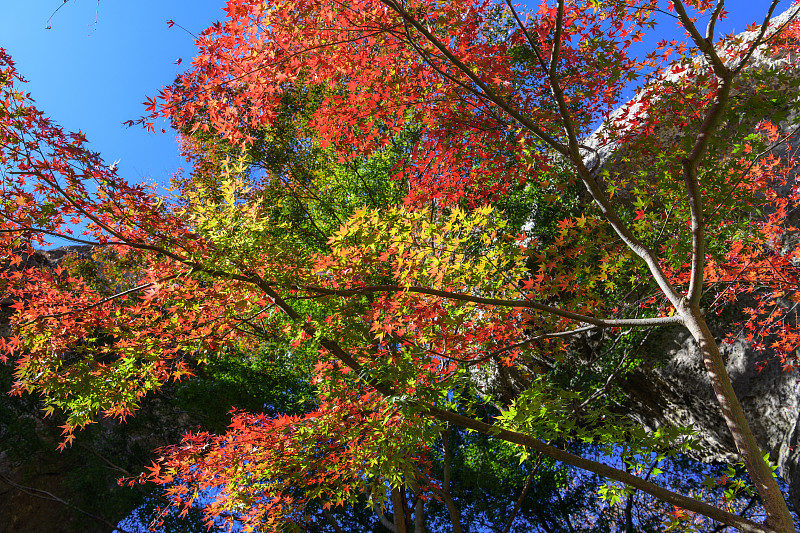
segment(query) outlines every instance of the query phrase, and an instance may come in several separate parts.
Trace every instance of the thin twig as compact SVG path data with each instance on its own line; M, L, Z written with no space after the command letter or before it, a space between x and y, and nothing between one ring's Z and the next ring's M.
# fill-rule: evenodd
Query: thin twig
M69 502L47 491L19 484L13 481L0 472L0 480L20 491L30 496L59 503L73 510L89 517L121 533L133 533L115 524L110 522L104 518L80 508Z
M525 498L532 484L534 478L544 457L544 454L539 453L535 463L518 498L506 524L501 533L509 533L509 532Z

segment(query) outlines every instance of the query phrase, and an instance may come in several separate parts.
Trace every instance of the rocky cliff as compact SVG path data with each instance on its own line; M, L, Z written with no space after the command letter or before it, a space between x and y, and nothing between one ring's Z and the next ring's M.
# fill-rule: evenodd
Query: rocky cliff
M696 344L685 330L662 330L650 347L656 352L648 355L658 357L650 365L641 367L628 376L622 386L629 399L628 407L632 417L647 427L653 428L663 425L692 426L703 430L698 434L702 445L694 453L695 458L705 461L718 461L734 463L739 460L727 427L721 415ZM788 485L790 497L795 509L800 511L800 408L800 373L784 371L778 361L768 361L765 367L756 364L765 360L765 354L757 352L741 338L734 342L721 345L727 368L737 395L759 444L779 466L779 472Z

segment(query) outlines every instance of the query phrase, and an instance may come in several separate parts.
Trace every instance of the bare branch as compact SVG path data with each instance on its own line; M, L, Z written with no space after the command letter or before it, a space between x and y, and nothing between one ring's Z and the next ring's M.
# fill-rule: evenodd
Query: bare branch
M392 533L397 533L395 526L386 516L381 507L377 502L373 502L372 508L378 518L380 523L388 530Z
M435 36L397 1L393 0L381 0L386 6L393 10L418 31L430 42L461 72L481 89L492 102L519 122L552 148L564 155L568 155L568 149L560 142L550 135L529 118L517 110L506 100L499 95L456 56Z
M146 283L101 299L94 303L78 309L73 309L63 312L37 316L36 318L28 322L21 324L21 326L26 326L45 319L52 318L59 318L70 315L80 313L101 306L106 303L123 297L136 292L146 289L163 282L173 280L187 273L181 272L160 279L153 282Z
M546 63L541 55L538 43L537 43L530 33L528 29L522 21L512 3L511 0L506 0L506 3L510 9L512 14L514 17L517 24L520 28L525 36L538 60L540 65L543 70L547 70Z
M573 330L569 330L558 332L541 334L503 348L496 350L476 361L488 360L489 359L494 358L505 352L515 349L524 347L538 340L550 338L556 338L569 337L597 329L597 326L586 326L588 327L577 328Z
M323 508L323 514L332 526L336 533L344 533L344 532L338 522L332 514L328 509Z
M715 73L720 77L729 77L731 73L717 53L713 44L713 40L704 38L688 14L682 0L674 0L673 5L681 24L686 30L694 43L699 48L711 65Z
M713 43L715 26L724 7L725 0L718 0L717 4L712 12L709 22L706 29L706 40Z
M534 478L544 457L545 456L540 452L533 467L519 496L502 532L503 533L509 533L514 521L531 486Z
M349 290L339 290L303 285L297 285L293 288L319 293L340 296L352 296L380 292L407 292L432 295L454 300L513 308L529 308L565 318L603 328L675 325L684 323L681 316L660 317L639 319L601 319L568 311L554 307L527 300L514 300L491 298L487 298L418 286L382 285L367 286Z
M561 48L561 42L563 31L564 14L565 4L565 0L558 0L554 38L553 39L553 46L550 59L549 72L548 72L550 79L554 79L556 76L559 56Z
M462 533L461 518L460 511L453 500L450 490L451 478L451 457L449 442L450 429L449 424L443 433L442 431L442 441L444 456L444 475L441 495L445 503L453 528L453 533Z
M687 510L699 513L718 521L733 526L745 533L775 533L771 528L717 508L696 499L678 494L611 466L575 455L544 443L530 436L502 428L430 405L419 404L422 408L438 419L497 438L521 445L565 463L625 484L649 494L661 500Z
M621 218L607 196L598 184L593 173L585 165L580 152L581 148L581 143L578 138L557 72L557 62L560 37L554 44L554 51L547 73L551 92L558 108L563 127L567 137L566 155L575 166L579 177L594 201L600 209L605 219L626 245L630 249L644 261L657 284L670 302L677 309L680 303L680 297L664 273L655 255L638 239L634 235ZM556 33L559 34L558 26L563 23L564 1L560 0L558 6L561 15L557 15L557 24Z
M734 69L733 74L736 75L746 66L757 47L763 44L765 35L768 29L771 18L780 0L773 0L771 5L759 31L759 34L750 47L738 66ZM790 21L797 16L800 10L796 9ZM781 31L783 26L771 34L773 36Z
M47 491L18 484L0 472L0 480L20 491L31 496L45 500L59 503L75 511L91 518L121 533L131 533L131 532L117 525L110 522L102 517L78 507L71 503Z

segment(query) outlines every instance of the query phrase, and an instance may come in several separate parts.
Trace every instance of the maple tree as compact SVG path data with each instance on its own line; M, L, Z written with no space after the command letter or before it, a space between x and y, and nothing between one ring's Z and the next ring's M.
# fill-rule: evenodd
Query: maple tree
M654 0L545 0L527 14L511 3L372 0L335 2L230 0L226 19L201 34L192 68L147 103L146 128L163 115L180 131L193 171L175 179L170 194L126 182L89 150L82 134L63 132L32 105L8 56L1 54L0 156L3 166L0 241L12 267L3 271L3 290L14 298L16 335L2 342L3 353L16 364L14 391L40 393L49 412L65 411L65 444L100 414L124 418L133 413L146 393L192 374L196 365L260 342L279 343L285 353L312 356L316 406L304 414L273 415L236 411L226 434L194 433L165 451L146 478L164 484L172 503L189 507L210 490L206 514L270 531L308 522L308 507L338 508L365 498L378 510L390 500L395 531L407 531L409 517L422 520L425 498L440 498L459 531L447 470L436 480L430 469L451 426L476 431L525 455L533 452L611 479L603 494L616 502L634 489L673 505L676 524L700 515L747 532L794 532L791 514L736 398L707 318L738 304L746 306L740 326L756 348L773 350L787 370L798 364L793 351L800 333L792 314L800 296L797 267L794 160L782 122L797 114L797 23L770 24L778 1L747 34L714 40L716 23L725 15L723 2L674 0L665 8L686 31L690 46L665 42L642 60L629 51L654 24ZM569 356L570 340L596 330L625 344L643 330L669 326L685 327L696 340L726 424L766 513L763 523L657 485L637 471L691 446L691 430L670 427L649 433L606 408L607 386L574 387L557 382L550 369ZM26 268L25 253L55 237L104 248L137 261L135 273L100 290L70 270ZM508 368L524 378L525 388L500 405L487 384ZM566 451L560 442L590 443L627 465L625 470ZM526 198L506 214L493 207L510 199ZM767 57L789 58L754 69L747 65ZM616 111L634 84L640 84L635 98ZM699 14L710 19L704 32L696 24Z

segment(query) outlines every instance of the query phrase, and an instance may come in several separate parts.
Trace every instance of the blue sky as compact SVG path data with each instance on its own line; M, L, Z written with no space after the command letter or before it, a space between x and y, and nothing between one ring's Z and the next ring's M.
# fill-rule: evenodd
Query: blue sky
M182 163L172 134L148 133L137 127L127 128L122 125L123 121L140 117L144 112L143 102L146 96L153 96L189 64L194 52L193 37L176 26L168 29L166 22L169 18L195 34L223 15L224 0L67 0L0 0L0 45L9 51L19 70L28 80L27 90L31 92L40 109L68 130L84 132L96 150L109 162L120 159L120 173L131 182L155 181L164 185ZM719 32L740 31L765 13L770 0L727 0L726 5L731 14L730 19L718 25ZM675 25L668 21L660 29L652 43L674 31ZM777 13L789 6L791 0L782 0ZM175 64L178 57L184 60L180 66Z
M138 127L126 128L121 122L143 115L145 96L154 96L160 87L170 83L179 71L186 67L194 53L193 37L177 27L167 28L166 20L172 19L196 34L214 21L224 17L221 1L197 0L101 0L98 7L96 0L70 0L62 5L62 0L0 0L0 45L9 52L19 71L29 82L27 86L39 108L65 128L85 132L94 150L100 152L108 163L120 158L120 172L131 181L155 179L163 184L181 163L172 134L150 134ZM180 57L184 59L182 65L173 64Z

